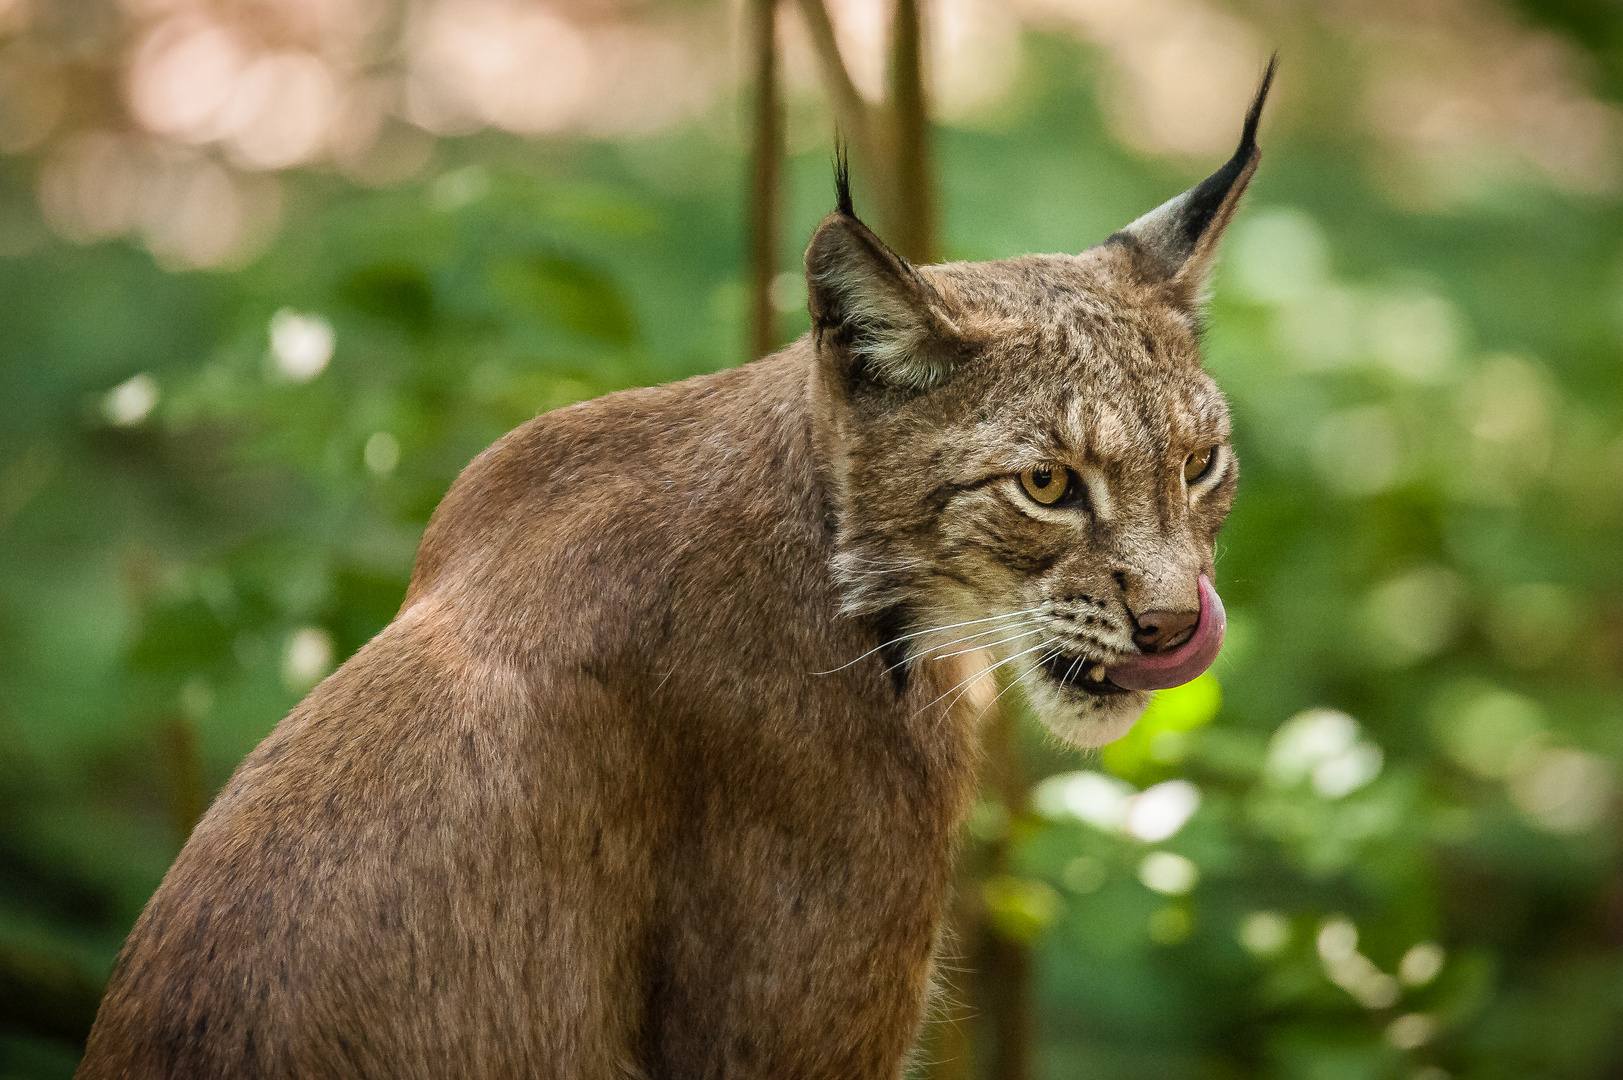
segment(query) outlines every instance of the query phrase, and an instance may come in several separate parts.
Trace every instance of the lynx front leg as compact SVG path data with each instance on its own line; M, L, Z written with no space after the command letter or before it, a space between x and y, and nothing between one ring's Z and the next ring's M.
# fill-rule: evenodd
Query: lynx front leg
M896 1080L921 1027L945 873L918 874L916 869L816 849L787 830L754 829L731 851L706 858L696 852L666 911L670 917L649 950L658 960L650 976L646 1020L647 1072L676 1080L771 1076L804 1080Z

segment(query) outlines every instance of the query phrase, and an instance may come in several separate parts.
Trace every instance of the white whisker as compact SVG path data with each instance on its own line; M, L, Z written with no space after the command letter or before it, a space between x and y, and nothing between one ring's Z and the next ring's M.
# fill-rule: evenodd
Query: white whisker
M815 676L835 673L853 665L891 645L927 634L960 627L1014 618L1018 616L1028 616L1041 609L1034 608L929 628L898 636L871 649L847 663L826 671L814 672Z
M1035 617L1024 622L1012 624L1005 623L996 627L978 631L974 633L960 636L938 644L933 645L922 651L922 655L927 656L937 650L952 648L960 644L980 638L997 634L1007 633L1016 628L1028 625L1035 625L1039 620Z
M1042 631L1042 627L1033 619L1030 626L1020 632L996 641L973 645L955 652L939 655L935 655L927 651L919 655L918 659L943 660L973 652L992 649ZM1007 633L1014 628L1008 625L1001 626L958 638L933 648L948 648L991 635ZM1014 624L1021 627L1027 624Z
M1041 657L1026 668L1020 675L1015 678L1002 690L977 714L977 718L983 715L993 707L1000 698L1028 675L1042 667L1052 656L1061 654L1061 650L1054 651Z
M955 691L967 687L998 668L1031 652L1050 647L1054 643L1053 639L1047 639L1037 645L1012 655L970 676L919 709L914 715L930 708ZM955 697L943 711L949 711L959 698Z
M919 655L921 659L941 660L977 650L994 648L1007 641L1013 641L1039 629L1038 620L1034 618L1025 623L1007 624L959 637L921 651ZM937 654L934 650L947 649L996 634L1006 634L1018 628L1024 628L1022 632L996 642L984 642L953 653Z
M942 655L929 655L928 658L934 660L943 660L979 650L996 648L998 646L1012 642L1043 630L1042 626L1034 626L1021 632L994 642L977 645ZM1007 631L1010 627L1000 627L998 631ZM947 647L960 642L953 642L940 647Z
M1025 655L1030 652L1052 645L1054 641L1050 640L1030 649L1025 650L1021 653L1017 653L1010 657L1009 660L1017 659L1021 656ZM983 715L1003 694L1007 692L1008 687L1001 691L990 702L977 713L977 717ZM967 687L957 695L946 707L947 711L953 708L962 697L969 692L969 688ZM985 670L989 673L998 667L1002 666L1002 663L995 665ZM1041 658L1032 665L1033 668L1042 662ZM1028 668L1028 674L1030 669Z

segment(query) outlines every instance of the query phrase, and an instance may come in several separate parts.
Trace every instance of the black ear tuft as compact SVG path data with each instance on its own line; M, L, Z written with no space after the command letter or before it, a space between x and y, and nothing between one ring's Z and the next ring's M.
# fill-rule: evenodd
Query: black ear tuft
M1278 56L1276 51L1270 58L1259 87L1245 118L1240 143L1233 156L1223 167L1192 190L1182 223L1184 233L1191 250L1209 226L1228 196L1236 181L1259 154L1256 136L1262 110L1277 68Z
M1277 49L1271 56L1252 104L1245 119L1239 152L1249 155L1256 147L1255 138L1262 110L1276 72L1279 57Z
M819 352L844 369L855 382L919 391L934 386L949 376L957 350L958 331L942 295L909 262L891 249L855 215L851 192L848 143L837 135L835 141L834 173L837 209L825 218L812 237L806 253L808 307Z
M836 211L842 215L855 218L855 214L850 185L849 147L844 138L836 134L835 145L834 176L836 188Z
M1160 275L1195 283L1197 289L1212 264L1216 245L1261 157L1256 138L1262 109L1274 78L1278 60L1277 52L1270 59L1246 116L1238 149L1223 166L1200 183L1138 219L1106 242L1138 247L1153 256Z

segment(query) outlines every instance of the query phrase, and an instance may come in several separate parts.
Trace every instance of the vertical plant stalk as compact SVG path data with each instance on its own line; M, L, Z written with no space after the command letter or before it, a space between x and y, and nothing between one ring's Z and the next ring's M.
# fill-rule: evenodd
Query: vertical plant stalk
M975 996L984 1010L992 1042L991 1080L1027 1080L1030 1074L1030 958L1028 945L999 932L986 915L984 905L976 905L981 918L979 925L971 930L982 945L976 973L981 983ZM1012 826L1027 812L1029 799L1028 785L1017 749L1015 713L1004 708L989 718L986 728L986 786L991 788L1005 809ZM987 876L1008 873L1010 858L1010 841L1007 835L988 846Z
M799 6L839 128L854 149L856 162L870 186L881 234L890 246L916 264L935 261L933 188L928 157L928 116L924 85L921 15L917 0L898 0L893 19L888 71L890 79L887 100L877 105L868 104L857 89L839 51L834 29L822 0L799 0Z
M785 143L785 125L777 42L776 0L751 0L749 33L753 66L754 103L750 188L749 255L750 276L749 297L750 327L749 347L751 359L771 353L779 344L779 317L772 293L778 269L777 244L781 227L781 193Z
M176 715L159 722L155 734L171 827L176 838L176 847L182 846L207 807L208 793L194 726L186 716Z
M936 261L935 192L931 166L922 21L919 0L896 0L891 29L888 98L881 106L870 105L859 93L842 58L824 0L797 0L836 119L872 189L885 242L916 264ZM991 845L977 867L968 859L959 871L957 897L949 914L951 951L964 960L942 959L951 969L941 972L945 992L938 1017L925 1034L925 1074L933 1080L969 1080L976 1070L971 1031L978 1027L992 1036L991 1075L998 1080L1027 1080L1030 1068L1030 957L1026 945L997 934L979 894L985 877L1005 871L1009 856L1006 840ZM1028 798L1027 785L1015 751L1014 716L994 702L986 718L987 783L1013 817L1024 811Z
M935 262L933 185L929 167L928 122L924 80L921 22L918 0L896 0L892 28L889 73L890 130L895 182L889 240L898 251L915 263Z
M882 118L858 91L840 54L834 29L823 0L799 0L798 7L820 69L824 86L829 98L841 134L856 150L857 163L873 188L884 217L888 212L894 186L889 171L889 160L880 137Z
M1026 1080L1030 1075L1029 1046L1030 953L1026 945L991 932L987 936L984 978L989 1021L992 1029L993 1052L990 1076L993 1080Z
M978 904L977 878L963 858L957 872L952 903L947 915L948 926L936 958L936 985L928 1018L915 1057L922 1064L917 1074L926 1080L975 1080L975 1063L972 1024L975 1014L971 979L977 941L963 937L963 929L977 926L977 920L971 909Z

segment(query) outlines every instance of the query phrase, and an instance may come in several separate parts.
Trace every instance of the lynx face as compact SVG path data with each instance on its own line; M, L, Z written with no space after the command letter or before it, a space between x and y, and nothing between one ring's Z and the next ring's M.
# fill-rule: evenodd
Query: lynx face
M841 210L824 222L807 253L811 301L821 363L824 426L835 442L841 507L835 563L852 612L884 615L891 633L887 662L914 666L972 654L1019 686L1050 729L1072 743L1095 747L1124 734L1149 702L1148 690L1185 683L1209 666L1222 639L1223 611L1212 584L1214 539L1232 503L1238 472L1225 400L1200 363L1197 338L1199 296L1220 235L1257 163L1255 124L1268 83L1266 76L1235 157L1212 177L1082 255L1033 256L998 262L911 268L857 221L841 184Z

